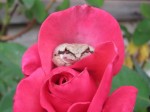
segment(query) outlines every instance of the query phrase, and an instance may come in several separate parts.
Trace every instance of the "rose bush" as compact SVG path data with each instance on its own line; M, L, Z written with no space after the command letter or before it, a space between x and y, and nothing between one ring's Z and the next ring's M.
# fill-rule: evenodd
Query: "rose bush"
M53 13L48 17L42 25L39 33L39 37L38 42L29 48L25 53L22 60L22 70L25 75L25 78L21 80L17 87L16 92L14 98L14 112L132 112L134 107L137 91L137 89L131 86L125 86L121 87L115 91L110 95L111 84L113 76L117 74L121 68L123 62L124 56L124 47L123 40L119 25L115 19L111 15L104 11L100 9L85 5L80 6L76 6L63 11ZM86 57L72 65L68 67L56 67L52 62L52 55L53 51L56 47L63 43L82 43L88 44L94 47L95 49L94 53Z

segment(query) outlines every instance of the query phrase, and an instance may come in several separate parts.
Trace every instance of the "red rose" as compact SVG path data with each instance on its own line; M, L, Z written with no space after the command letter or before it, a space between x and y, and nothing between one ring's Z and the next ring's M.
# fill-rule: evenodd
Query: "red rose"
M18 85L14 99L14 112L129 112L133 111L134 106L137 92L137 89L131 86L125 86L121 87L114 92L110 96L109 94L112 80L113 76L117 74L121 68L123 62L124 56L124 47L123 40L119 26L115 19L111 15L104 11L97 8L92 7L85 5L72 7L66 10L54 13L49 16L42 25L40 30L38 43L29 48L26 52L23 57L22 65L22 69L25 76ZM68 67L55 67L52 61L52 54L55 48L59 45L64 43L75 43L88 44L94 47L95 49L94 53L84 58L72 65Z

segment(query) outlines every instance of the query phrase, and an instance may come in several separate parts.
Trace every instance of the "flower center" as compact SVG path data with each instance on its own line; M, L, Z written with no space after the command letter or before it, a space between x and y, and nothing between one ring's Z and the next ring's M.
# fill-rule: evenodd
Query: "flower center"
M57 85L61 85L66 83L70 81L73 77L73 75L67 72L61 72L61 73L54 75L51 80L53 84Z

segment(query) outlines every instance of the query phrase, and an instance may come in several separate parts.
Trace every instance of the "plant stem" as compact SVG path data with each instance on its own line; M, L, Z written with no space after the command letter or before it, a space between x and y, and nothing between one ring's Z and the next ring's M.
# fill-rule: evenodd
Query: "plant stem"
M143 70L146 64L147 60L146 60L142 63L141 67Z
M50 1L46 7L46 9L44 10L48 11L56 1L57 0L50 0Z
M4 35L7 33L8 27L9 24L12 17L16 10L18 6L18 4L16 3L13 8L12 11L9 12L9 8L7 4L5 6L5 12L6 10L5 16L3 20L3 22L1 30L1 35ZM0 37L1 38L3 36L0 36Z
M1 41L5 41L12 40L16 38L21 36L23 34L27 32L31 29L33 28L33 27L36 23L37 22L36 19L32 19L23 30L22 30L16 34L11 36L7 35L9 36L1 36L0 39ZM48 11L51 7L56 1L57 0L50 0L49 4L46 6L45 11ZM13 10L12 13L14 12ZM15 8L14 10L16 10Z
M33 20L29 22L25 28L16 34L11 36L2 36L0 39L1 41L5 41L12 40L18 37L27 32L33 27L36 22L36 20L34 18Z
M1 35L3 35L7 32L7 28L10 21L9 10L9 8L7 4L5 4L5 15L3 19L1 30ZM1 38L1 37L0 36L0 38Z
M12 17L19 5L20 4L16 3L13 8L10 12L9 14L11 18Z

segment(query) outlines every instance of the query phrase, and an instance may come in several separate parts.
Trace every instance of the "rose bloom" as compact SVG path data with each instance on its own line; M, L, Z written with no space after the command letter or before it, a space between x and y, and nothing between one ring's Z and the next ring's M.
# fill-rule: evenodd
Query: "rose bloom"
M22 70L25 76L20 82L17 87L16 92L14 98L14 104L13 111L16 112L131 112L133 111L136 98L137 90L135 87L129 86L123 86L114 91L111 95L110 93L111 85L113 76L114 76L118 73L122 66L124 58L124 47L123 40L120 28L116 20L108 13L100 9L85 5L75 6L63 11L56 12L50 15L44 22L41 27L38 38L38 42L29 48L25 53L22 60ZM59 45L65 43L74 43L87 44L94 47L95 49L94 53L82 59L70 66L56 67L52 62L52 58L54 49Z

